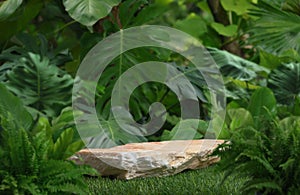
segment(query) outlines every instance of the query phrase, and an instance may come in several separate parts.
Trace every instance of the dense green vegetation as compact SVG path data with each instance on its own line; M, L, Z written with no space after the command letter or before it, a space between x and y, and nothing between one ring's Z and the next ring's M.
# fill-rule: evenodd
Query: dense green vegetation
M163 25L183 31L201 42L216 63L223 77L227 104L223 109L226 113L224 125L221 118L212 118L211 112L214 101L210 97L212 93L206 83L205 78L193 63L178 53L158 47L146 47L129 50L119 55L106 67L97 83L89 83L97 86L94 99L97 116L106 138L102 140L103 146L108 147L134 142L160 141L172 139L178 130L180 120L187 131L181 132L181 139L194 135L194 139L201 139L206 135L231 141L222 145L214 152L222 157L217 169L222 173L213 173L211 169L187 173L169 178L160 179L156 178L126 182L97 179L87 179L91 191L109 193L114 182L118 183L116 188L120 193L135 188L138 192L161 193L193 191L206 193L239 193L292 194L299 193L300 128L300 0L112 0L108 1L88 0L5 0L0 2L0 190L0 194L41 194L64 193L83 194L88 191L88 186L83 178L84 174L96 174L93 169L76 165L66 159L85 146L76 128L74 117L84 114L73 110L71 106L72 100L83 98L71 96L74 83L83 82L75 75L85 56L95 45L111 35L121 30L142 25ZM180 102L176 94L167 86L158 82L147 82L137 87L130 96L129 107L131 118L142 126L150 120L149 107L155 102L161 102L167 110L154 116L166 119L162 127L151 135L141 136L132 135L118 123L111 113L111 98L114 87L119 77L137 64L149 61L166 62L177 70L189 80L198 99L197 104L201 112L198 118L181 118ZM209 182L204 185L205 180L221 180L224 171L224 185ZM212 119L215 127L221 127L212 132L207 132L207 128ZM131 125L126 126L142 132L144 128ZM86 99L81 101L87 105L93 101ZM236 181L239 176L251 180ZM226 180L228 175L233 184L229 184ZM158 183L156 188L151 189L154 183ZM122 38L118 44L124 44ZM174 182L174 186L165 184Z
M1 83L0 85L0 135L1 133L0 152L1 161L0 170L0 190L1 194L40 194L63 193L71 193L75 191L80 194L84 194L88 192L87 186L84 184L83 175L87 174L98 175L95 170L86 166L76 166L72 161L65 160L81 148L83 144L81 140L73 141L74 128L65 128L63 124L59 129L56 123L50 126L46 118L40 118L38 122L34 124L31 115L24 107L21 101L7 90ZM60 135L56 138L57 131L61 131Z
M299 116L291 116L281 119L276 115L277 109L276 100L271 90L267 88L260 88L253 93L250 101L248 109L242 108L234 108L228 109L228 114L231 118L230 127L232 134L230 142L221 145L215 150L214 155L219 155L222 159L219 165L219 170L223 170L227 176L238 171L241 176L252 176L252 179L246 182L240 192L251 193L261 191L261 192L273 194L297 194L300 188L299 183L299 178L300 170L297 162L300 160L299 150L300 132L300 123ZM258 107L255 105L262 104Z

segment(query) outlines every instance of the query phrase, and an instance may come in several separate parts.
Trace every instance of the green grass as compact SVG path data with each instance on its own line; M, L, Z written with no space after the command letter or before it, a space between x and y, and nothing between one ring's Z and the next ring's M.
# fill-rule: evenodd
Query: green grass
M249 179L245 178L242 178L237 175L231 176L226 179L222 185L223 173L216 172L214 167L207 168L193 171L189 171L172 176L159 178L158 177L152 178L147 178L135 179L127 181L114 179L104 178L87 178L87 182L89 186L91 194L116 194L120 195L125 194L172 194L210 194L217 195L222 194L226 195L231 194L241 194L240 189L244 183Z

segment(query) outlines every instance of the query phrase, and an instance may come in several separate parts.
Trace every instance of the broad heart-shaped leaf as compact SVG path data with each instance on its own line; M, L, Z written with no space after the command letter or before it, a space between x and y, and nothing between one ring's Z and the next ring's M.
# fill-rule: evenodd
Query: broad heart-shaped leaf
M265 50L260 50L259 53L260 65L267 68L271 70L276 68L285 60L281 58L280 57L264 51Z
M63 0L63 4L64 4L66 10L73 19L77 21L86 26L91 26L95 24L98 20L108 15L113 7L117 5L122 1L120 0L75 0L77 1L71 0Z
M165 130L162 135L162 140L180 140L195 139L199 139L203 138L208 128L208 123L205 121L197 119L188 119L181 121L181 124L179 122L171 131Z
M258 73L263 72L269 73L269 70L253 62L244 59L238 56L232 54L226 51L220 50L213 48L209 47L208 50L211 55L216 63L220 68L221 73L225 76L231 77L244 81L249 81L257 77Z
M246 14L248 10L254 7L249 1L250 0L221 0L221 3L223 7L226 11L234 11L237 15L241 15Z
M8 91L4 85L0 83L0 117L6 117L4 118L8 119L10 114L10 118L15 121L16 124L20 127L25 128L23 129L28 130L32 127L33 120L30 114L25 108L21 100Z
M276 97L276 98L280 103L290 105L294 103L295 103L295 101L296 97L300 97L300 63L290 63L288 64L284 64L271 72L269 75L268 83L268 87L272 89Z
M236 109L231 109L227 111L231 121L229 126L231 130L235 130L240 128L249 126L254 125L253 119L249 111L243 108L238 108Z
M219 34L230 37L231 36L233 36L237 34L238 26L233 24L232 25L224 26L223 24L219 23L213 22L211 25L213 29L215 29Z
M2 21L9 17L10 15L14 13L17 8L22 4L23 0L6 0L8 1L0 2L0 21Z
M260 89L255 90L250 99L250 103L249 104L248 109L252 115L253 118L255 122L257 122L259 118L264 119L268 119L270 115L269 115L268 111L272 113L270 114L274 114L276 111L276 101L275 97L273 93L270 89L265 87L258 88Z
M190 14L187 18L183 20L179 20L175 23L175 27L195 37L198 37L202 35L207 32L207 27L205 21L200 17L194 14Z
M36 109L36 112L40 112L47 115L48 117L52 117L58 115L61 109L69 105L71 100L71 93L73 82L72 77L65 72L60 69L54 64L50 64L49 59L45 56L42 58L39 54L29 53L27 57L22 57L14 61L14 66L11 70L6 73L7 79L5 83L10 91L11 91L21 98L24 104L31 107Z

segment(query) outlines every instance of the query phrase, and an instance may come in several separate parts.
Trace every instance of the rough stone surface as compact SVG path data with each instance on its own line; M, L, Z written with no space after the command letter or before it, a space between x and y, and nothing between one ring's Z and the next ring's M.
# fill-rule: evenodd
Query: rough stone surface
M80 151L70 159L79 164L87 164L97 169L102 176L110 176L121 179L131 179L141 177L166 176L175 174L187 169L197 169L205 167L218 161L219 157L207 157L219 144L223 143L223 140L214 140L205 139L201 140L184 140L159 142L133 143L121 146L117 146L109 149L84 149Z

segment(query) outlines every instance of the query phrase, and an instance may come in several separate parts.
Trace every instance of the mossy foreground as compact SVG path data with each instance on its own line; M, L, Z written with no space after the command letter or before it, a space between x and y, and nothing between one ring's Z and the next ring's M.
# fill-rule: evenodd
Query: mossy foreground
M228 177L221 185L224 173L216 172L214 167L212 167L203 169L194 171L189 171L172 176L160 178L148 178L136 179L127 181L114 179L104 178L88 178L87 181L89 185L91 195L92 194L119 194L117 195L124 194L171 194L206 194L204 195L211 194L215 195L224 194L239 194L242 192L240 190L242 186L248 179L236 175Z

